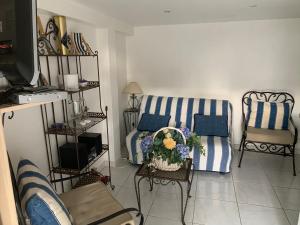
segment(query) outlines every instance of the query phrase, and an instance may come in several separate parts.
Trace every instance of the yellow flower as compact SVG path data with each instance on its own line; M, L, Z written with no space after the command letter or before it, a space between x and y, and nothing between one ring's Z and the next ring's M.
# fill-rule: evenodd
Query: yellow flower
M176 146L176 141L173 140L173 138L165 138L163 141L164 146L168 149L171 150L175 148Z
M166 138L171 138L173 136L169 133L168 133L166 134L165 135Z

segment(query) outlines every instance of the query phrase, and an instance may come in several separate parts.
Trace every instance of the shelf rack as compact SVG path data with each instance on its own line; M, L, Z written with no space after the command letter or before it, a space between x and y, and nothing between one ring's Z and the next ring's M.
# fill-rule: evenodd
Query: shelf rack
M88 118L91 122L83 126L77 123L75 119L71 119L68 111L67 100L62 100L60 105L56 104L42 105L41 109L47 152L47 156L50 179L54 184L55 188L57 188L57 179L56 175L59 175L61 182L61 189L64 193L64 181L66 180L66 176L70 178L71 184L73 188L89 183L99 181L100 178L91 171L91 166L99 159L105 155L108 155L108 179L110 187L114 190L114 184L112 186L111 173L110 153L108 135L108 122L107 117L108 107L102 108L101 95L100 75L99 68L99 59L97 51L90 55L66 55L54 54L47 55L44 51L39 51L39 63L40 67L45 66L47 71L46 78L50 86L53 85L55 78L57 81L57 75L69 74L72 72L78 73L80 79L83 79L81 57L88 57L96 61L97 71L97 76L98 80L94 81L88 81L87 86L78 88L80 90L68 91L69 96L71 100L76 97L80 100L84 99L84 93L89 90L98 90L99 102L99 112L88 112L80 119L84 120ZM86 132L91 128L105 121L106 131L106 144L103 144L101 153L88 163L84 169L79 169L62 168L61 164L59 148L59 136L64 136L64 142L66 143L70 142L71 137L74 143L76 143L77 160L78 168L79 168L78 136ZM55 128L51 127L52 124L56 124L58 122L63 122L65 126L61 128ZM59 74L55 74L52 70L53 57ZM57 108L60 108L62 121L58 121ZM75 66L75 71L71 71L71 66ZM53 160L56 158L59 159L57 163ZM77 177L74 180L73 177Z

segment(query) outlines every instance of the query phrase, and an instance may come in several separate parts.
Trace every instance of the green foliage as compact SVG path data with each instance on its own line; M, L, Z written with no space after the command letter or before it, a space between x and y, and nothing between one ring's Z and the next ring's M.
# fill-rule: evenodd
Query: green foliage
M176 163L179 164L183 163L186 159L182 159L180 152L176 149L176 147L173 149L168 149L165 145L163 140L167 138L171 138L176 142L176 146L178 144L182 144L188 146L190 151L195 147L197 147L193 150L200 151L200 154L205 154L204 148L201 144L201 138L195 134L194 133L186 140L186 144L184 143L184 139L181 133L177 130L172 129L168 129L159 132L154 139L148 155L150 161L153 157L160 159L159 158L163 160L168 162L168 164L172 164ZM143 135L144 137L148 135Z

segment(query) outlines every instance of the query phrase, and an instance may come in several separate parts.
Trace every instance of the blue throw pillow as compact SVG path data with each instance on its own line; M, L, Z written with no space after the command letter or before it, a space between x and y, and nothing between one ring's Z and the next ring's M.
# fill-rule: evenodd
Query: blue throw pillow
M211 116L196 114L194 116L194 131L197 135L202 136L213 136L228 137L228 120L227 116L215 116L209 115Z
M155 132L164 127L167 127L169 123L171 116L167 115L163 116L161 115L157 115L144 113L138 125L137 130L142 131L144 131Z

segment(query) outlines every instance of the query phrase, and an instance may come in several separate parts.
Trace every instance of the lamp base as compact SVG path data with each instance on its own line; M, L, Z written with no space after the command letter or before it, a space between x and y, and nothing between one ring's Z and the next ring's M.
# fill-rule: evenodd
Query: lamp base
M128 104L130 108L130 109L134 110L138 110L138 109L140 102L136 95L135 94L131 94L130 97L129 102L128 100Z

